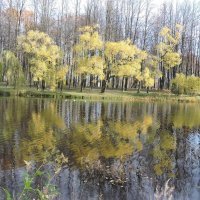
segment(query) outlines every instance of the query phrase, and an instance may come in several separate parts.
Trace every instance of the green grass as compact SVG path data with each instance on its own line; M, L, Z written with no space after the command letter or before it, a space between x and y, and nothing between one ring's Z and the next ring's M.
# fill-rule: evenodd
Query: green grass
M65 90L61 92L59 91L54 92L46 90L44 91L39 91L34 88L21 88L17 90L12 88L13 87L0 87L0 96L12 96L29 97L50 98L76 99L94 100L113 101L166 101L187 102L200 102L200 96L179 95L179 96L173 94L167 91L163 92L153 91L148 94L144 91L142 91L138 95L137 91L131 90L133 91L129 91L123 92L119 90L107 90L104 94L100 93L100 89L86 89L81 93L78 89L76 90Z

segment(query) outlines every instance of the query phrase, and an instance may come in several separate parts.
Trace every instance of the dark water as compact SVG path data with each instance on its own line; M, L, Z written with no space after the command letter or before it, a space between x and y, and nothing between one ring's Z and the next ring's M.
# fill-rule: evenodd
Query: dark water
M23 185L23 177L26 170L24 160L33 161L36 165L46 158L48 152L59 152L68 158L68 163L53 180L60 193L57 199L64 200L91 200L95 199L118 200L127 200L176 199L180 200L189 199L196 200L200 199L200 166L199 162L200 156L200 105L196 104L142 103L113 103L74 101L59 101L46 99L0 98L0 187L8 189L15 198ZM44 170L50 170L53 164L51 161ZM4 199L3 192L0 188L0 199ZM34 184L40 184L38 179Z

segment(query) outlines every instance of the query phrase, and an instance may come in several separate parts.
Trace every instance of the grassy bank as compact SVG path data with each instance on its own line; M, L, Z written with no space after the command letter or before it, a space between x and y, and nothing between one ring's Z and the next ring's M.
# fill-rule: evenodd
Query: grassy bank
M187 102L200 102L200 96L196 96L182 95L178 96L170 93L168 92L151 92L148 94L144 91L138 94L136 91L127 91L125 92L113 90L107 90L104 94L100 93L100 90L96 90L86 89L82 93L77 90L65 90L61 92L59 91L55 92L49 91L39 91L33 88L21 88L17 90L12 88L6 87L0 87L0 96L14 96L27 97L48 98L53 98L74 99L96 100L117 101L166 101Z

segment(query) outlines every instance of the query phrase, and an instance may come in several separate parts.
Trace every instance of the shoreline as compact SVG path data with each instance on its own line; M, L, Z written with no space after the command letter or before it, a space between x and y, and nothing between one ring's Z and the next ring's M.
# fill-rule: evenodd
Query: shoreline
M74 90L70 90L56 91L52 91L44 90L46 91L38 90L34 89L36 88L25 88L15 89L7 87L0 87L0 97L8 97L15 96L31 98L31 97L36 98L46 98L67 99L75 99L86 100L107 101L122 101L126 102L143 101L147 101L151 102L154 101L167 102L171 101L182 102L192 102L196 103L200 102L200 96L184 95L177 95L170 93L163 92L157 91L153 91L147 94L146 92L142 91L138 95L137 91L127 91L123 92L119 90L107 90L104 94L100 93L100 89L86 89L81 93L78 89Z

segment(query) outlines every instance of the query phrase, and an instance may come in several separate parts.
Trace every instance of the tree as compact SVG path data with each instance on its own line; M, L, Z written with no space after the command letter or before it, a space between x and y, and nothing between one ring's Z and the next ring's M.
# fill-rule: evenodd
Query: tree
M156 79L160 78L162 76L161 72L158 67L158 58L155 56L148 54L147 58L144 60L143 61L142 66L143 64L143 68L141 65L141 72L139 76L138 74L138 80L143 83L143 86L147 89L147 93L149 92L149 88L154 86L155 84ZM140 89L140 85L138 88L138 93Z
M76 54L76 61L77 65L76 72L77 74L81 75L81 93L83 89L83 88L86 83L86 78L89 74L90 75L90 79L91 85L95 75L102 80L104 76L103 71L104 67L104 63L101 54L103 43L98 33L98 26L86 26L80 29L81 34L79 38L79 42L76 46L75 44L74 50Z
M162 43L161 41L157 46L157 50L160 57L160 65L161 69L163 72L162 77L160 81L160 88L163 89L165 85L166 71L164 70L167 70L168 87L169 89L170 75L170 69L177 65L179 65L181 62L181 54L176 52L176 47L180 41L181 36L181 32L182 26L178 25L176 25L176 30L175 35L172 34L172 30L170 28L166 27L165 27L160 31L160 35L162 39Z
M1 62L0 63L0 82L2 82L3 78L3 66Z
M68 66L63 66L59 68L56 72L56 82L58 85L58 89L59 87L62 92L63 87L63 83L65 79L66 81L66 75L68 71Z
M18 59L13 52L9 51L3 51L1 57L1 61L0 61L2 68L3 76L2 76L4 81L6 81L7 85L13 85L15 88L20 85L23 84L24 80L24 78L22 68Z
M54 90L56 86L56 73L59 69L61 63L62 57L62 53L60 49L48 35L42 32L36 31L30 31L26 34L28 35L23 35L19 37L18 38L18 46L19 50L24 53L24 56L27 56L28 62L30 66L31 77L33 77L33 81L37 83L37 87L39 90L39 85L42 84L42 89L45 89L46 84L48 84L52 90Z
M187 76L182 73L176 75L176 78L172 79L171 84L171 91L176 94L199 94L200 90L200 78L196 76L192 75L193 76Z
M147 55L146 52L140 50L134 45L132 45L130 40L125 40L127 41L111 42L107 42L105 46L105 59L107 62L107 68L106 72L107 74L107 78L106 82L109 81L109 74L122 78L122 90L124 90L124 81L126 77L126 85L125 87L127 88L128 80L129 77L137 77L138 74L140 70L140 66L143 59L145 59ZM101 92L105 92L105 84L104 87Z
M199 23L200 17L200 5L194 0L189 1L165 2L161 4L159 10L151 0L107 0L100 2L97 0L88 0L84 2L80 0L75 0L71 5L70 1L60 0L59 6L56 5L57 1L53 0L2 0L0 3L0 53L5 50L16 52L16 39L22 32L26 33L30 30L38 30L43 31L49 35L64 52L64 63L69 66L66 82L69 86L78 87L87 80L88 86L93 87L94 83L104 91L107 86L118 89L123 84L123 89L134 88L138 88L138 92L142 88L147 88L144 83L149 81L143 81L143 74L148 75L144 60L141 65L141 74L138 79L128 76L120 77L111 73L107 61L103 59L104 73L105 79L101 82L98 75L88 73L84 76L77 73L77 69L80 65L78 64L83 55L79 55L79 62L73 47L80 43L79 33L83 34L83 30L79 32L81 26L94 27L94 24L99 24L99 28L96 28L100 39L106 42L115 42L124 41L128 38L140 49L152 55L159 57L159 68L162 73L162 77L157 81L157 76L154 84L155 88L169 88L171 80L175 77L177 73L182 73L188 76L194 75L200 77L200 27ZM27 55L21 56L17 55L23 67L23 70L27 80L32 84L33 73L31 72L29 59ZM99 51L95 51L94 56L99 56L103 58L105 49L103 44ZM184 27L181 33L181 26L177 27L176 24L180 24ZM80 76L83 76L84 81L80 81Z

